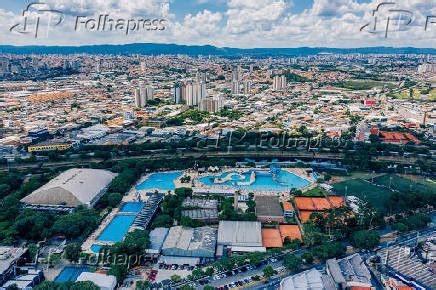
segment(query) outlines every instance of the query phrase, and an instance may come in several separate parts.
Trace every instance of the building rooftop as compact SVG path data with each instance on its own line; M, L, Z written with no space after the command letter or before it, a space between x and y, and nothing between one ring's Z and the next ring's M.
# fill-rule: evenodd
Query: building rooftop
M11 265L16 261L26 252L26 248L19 248L3 246L0 246L0 275L4 273L7 269L8 270Z
M410 256L410 248L404 247L396 246L384 249L378 252L381 258L382 263L389 266L394 270L404 276L415 279L419 283L423 284L428 287L432 289L436 289L436 280L433 272L432 271L431 266L422 263L420 259L415 256Z
M346 284L351 283L355 286L371 287L371 275L368 269L365 265L360 255L359 254L355 254L339 260L335 259L331 259L327 260L326 265L330 274L335 282L339 284Z
M280 283L280 289L285 290L336 290L336 286L333 280L330 276L321 274L317 269L311 269L283 279Z
M206 199L196 198L192 198L188 197L183 201L182 206L183 207L199 208L206 209L217 209L218 205L218 200L210 199L212 200Z
M262 247L261 223L254 221L219 221L218 238L218 244L221 244L231 246L254 247Z
M284 211L294 211L294 208L291 202L287 201L283 202L283 207Z
M117 280L115 276L98 273L86 272L82 272L75 281L90 281L102 289L112 289L116 288Z
M192 209L190 210L183 210L182 212L182 216L188 217L192 219L199 220L216 220L218 217L218 210L216 209Z
M92 206L96 201L103 190L107 188L113 179L117 174L106 170L74 168L75 169L70 169L62 173L21 200L24 204L37 205L62 206L69 207L76 207L80 205L85 205Z
M209 227L188 228L180 226L170 227L168 235L164 242L162 249L166 255L186 256L209 255L214 255L216 243L216 229Z
M159 253L162 248L164 241L168 234L169 230L168 228L160 227L159 227L152 230L149 235L150 243L149 249L145 250L149 253Z

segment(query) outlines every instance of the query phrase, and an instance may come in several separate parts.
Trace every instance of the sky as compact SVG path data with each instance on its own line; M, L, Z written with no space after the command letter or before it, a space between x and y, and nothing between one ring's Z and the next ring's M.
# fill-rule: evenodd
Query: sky
M414 47L436 48L436 0L43 0L38 1L22 0L0 0L0 45L66 45L70 46L98 44L153 43L170 43L192 45L214 45L220 47L253 48L268 47L368 47L375 46ZM121 23L116 29L92 29L92 23L97 23L99 15L105 15L115 23ZM145 19L160 21L155 23L159 30L146 30L143 25ZM29 4L33 4L28 11L23 12ZM37 19L39 24L36 30Z

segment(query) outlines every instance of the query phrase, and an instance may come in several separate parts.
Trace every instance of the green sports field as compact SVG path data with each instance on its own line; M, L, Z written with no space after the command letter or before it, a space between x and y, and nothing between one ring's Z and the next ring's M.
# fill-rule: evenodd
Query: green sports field
M382 211L384 211L384 206L385 202L389 197L392 193L392 191L388 189L378 186L374 185L369 182L365 180L359 179L353 179L351 180L345 181L333 184L333 188L335 192L341 195L345 195L347 193L348 196L355 196L361 199L369 202L373 207L377 208Z
M411 179L402 177L394 174L385 175L374 178L374 183L388 187L389 187L395 190L402 191L408 191L410 190L420 192L428 192L436 194L436 184L420 179L413 180Z
M335 192L341 195L355 196L363 200L367 200L371 205L383 212L385 211L385 202L395 190L405 192L411 190L419 192L431 193L436 195L436 183L417 178L418 179L412 179L393 174L385 174L387 175L378 176L373 179L373 184L371 178L364 179L362 178L357 178L348 180L333 184L333 188Z

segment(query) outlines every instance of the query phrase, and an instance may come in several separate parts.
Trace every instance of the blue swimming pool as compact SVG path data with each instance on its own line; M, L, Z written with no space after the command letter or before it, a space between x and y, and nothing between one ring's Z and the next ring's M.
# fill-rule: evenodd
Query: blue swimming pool
M102 245L94 244L90 246L90 248L92 252L94 252L96 254L100 253L100 249L101 250L103 246Z
M144 202L125 202L119 212L126 213L139 213L142 209L144 206Z
M82 272L88 272L90 268L86 267L82 267L66 266L55 279L55 282L65 282L69 281L74 282Z
M137 190L148 190L155 189L168 191L166 190L173 190L175 189L175 185L174 181L182 175L182 172L168 172L164 173L154 173L150 175L147 179L137 186L136 187Z
M211 186L223 185L243 189L257 191L280 191L303 188L311 184L311 182L294 174L281 169L277 174L274 175L268 171L264 170L255 171L256 178L252 184L246 185L238 185L238 182L248 182L253 171L248 171L243 173L233 172L226 172L220 175L202 177L198 180L206 185ZM215 183L214 178L224 178L228 177L231 179L221 183Z
M127 233L130 227L134 221L136 215L115 215L115 216L98 237L97 240L100 241L114 242L118 242L122 241L124 237Z

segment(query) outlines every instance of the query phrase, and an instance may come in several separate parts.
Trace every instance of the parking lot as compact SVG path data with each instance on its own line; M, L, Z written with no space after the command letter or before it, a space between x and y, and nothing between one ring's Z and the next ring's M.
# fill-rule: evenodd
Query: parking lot
M207 285L211 286L224 290L243 287L248 287L256 283L253 278L255 276L259 276L262 280L263 274L263 270L267 265L271 265L274 269L278 269L281 271L285 270L282 262L275 259L272 259L257 265L257 267L248 265L240 268L238 270L228 271L224 273L216 274L211 277L207 278L201 279L197 282L195 288L198 289L203 289L204 286Z
M181 277L181 278L185 278L190 274L191 274L193 267L181 266L171 265L167 265L159 264L152 268L157 271L157 274L155 280L157 282L161 282L165 280L170 280L172 275L177 275Z

